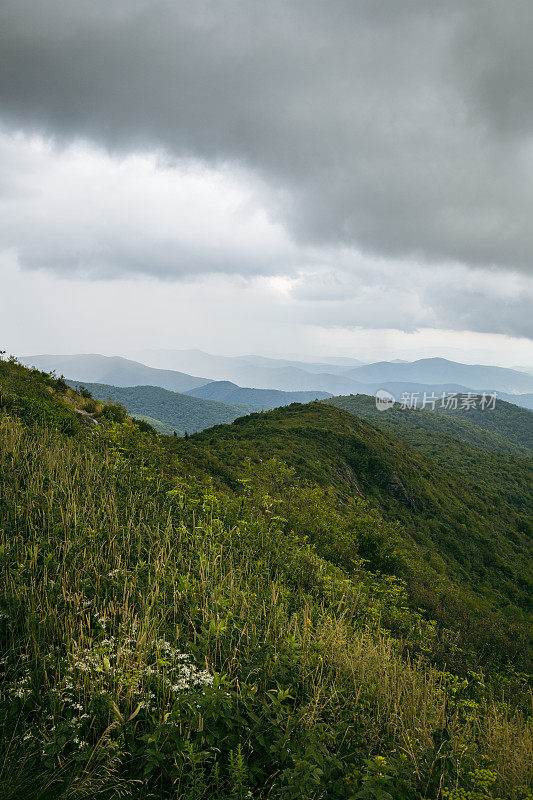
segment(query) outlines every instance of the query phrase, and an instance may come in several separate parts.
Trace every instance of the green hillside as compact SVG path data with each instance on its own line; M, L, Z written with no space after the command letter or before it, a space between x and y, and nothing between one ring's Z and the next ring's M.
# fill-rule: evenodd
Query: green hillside
M185 432L178 429L173 425L162 422L147 415L140 414L136 414L135 419L145 422L149 425L154 428L154 430L161 434L168 435L176 435L180 436L185 434Z
M90 392L92 396L103 401L110 399L124 406L131 415L149 422L159 432L172 435L174 430L180 436L187 432L192 433L214 425L228 423L256 408L250 409L206 399L202 399L153 386L118 387L106 384L84 383L84 388ZM79 382L67 380L68 384L75 389Z
M329 399L324 401L358 416L371 420L382 428L393 431L412 444L416 444L416 436L418 431L432 431L458 438L479 448L514 455L530 455L533 451L533 412L498 399L493 409L483 411L478 405L470 409L442 409L439 405L435 411L428 409L401 409L399 403L386 411L378 411L375 405L375 398L364 395L350 395Z
M514 458L463 446L464 463L459 471L455 464L447 466L406 444L391 434L329 404L313 403L303 406L297 405L239 419L233 425L209 429L181 446L179 455L195 461L205 452L206 470L217 473L231 485L235 469L250 457L254 462L275 457L295 468L298 475L334 491L342 504L349 498L363 497L380 510L388 520L402 523L399 546L405 561L413 602L426 607L446 624L460 624L474 635L492 640L501 633L502 650L524 648L524 636L530 643L533 588L532 552L533 458ZM445 449L451 442L454 462L461 442L443 436L438 444ZM509 623L519 621L521 636L515 630L510 637L503 633ZM478 619L482 607L485 619ZM434 443L438 434L432 433Z
M449 601L474 602L463 560L475 562L485 539L475 526L477 512L514 570L520 566L525 542L519 531L508 548L515 499L502 500L502 530L492 531L491 496L456 497L456 517L465 529L450 551L452 477L445 470L388 433L331 406L316 403L250 416L186 439L156 436L149 426L132 421L119 405L102 403L73 391L63 380L0 359L0 797L10 799L94 798L312 800L532 800L533 728L527 678L518 668L520 653L509 647L514 664L489 657L486 621L501 623L493 641L524 635L519 580L514 606L498 616L494 608L509 592L509 573L501 563L502 588L492 586L499 565L491 566L485 585L477 587L480 612L463 639L466 622L448 608L449 627L435 621L412 605L414 589L392 572L414 573L419 551L442 561ZM438 545L427 530L406 532L389 514L405 507L420 523L431 501L445 520Z

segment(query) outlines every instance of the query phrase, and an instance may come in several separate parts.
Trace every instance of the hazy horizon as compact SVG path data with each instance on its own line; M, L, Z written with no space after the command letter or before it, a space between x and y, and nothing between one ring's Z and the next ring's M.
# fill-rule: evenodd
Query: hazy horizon
M518 370L533 370L533 363L513 364L499 363L491 361L482 362L466 358L453 357L442 355L424 355L407 358L396 357L367 359L361 356L339 355L324 355L314 358L310 355L306 356L290 353L282 355L278 354L239 351L231 352L216 352L203 350L199 348L154 348L148 351L138 352L133 351L115 352L103 352L92 350L80 351L70 349L56 352L35 350L26 352L15 353L7 350L5 354L26 359L32 356L57 356L96 355L108 357L119 357L138 362L150 366L165 369L173 369L163 365L160 358L166 354L181 353L194 353L221 358L239 359L250 358L262 358L273 361L277 360L312 364L317 363L334 366L340 366L342 361L346 361L346 368L350 366L350 360L355 364L365 365L380 362L392 362L396 361L408 363L431 358L440 358L445 360L468 365L475 365L480 364Z

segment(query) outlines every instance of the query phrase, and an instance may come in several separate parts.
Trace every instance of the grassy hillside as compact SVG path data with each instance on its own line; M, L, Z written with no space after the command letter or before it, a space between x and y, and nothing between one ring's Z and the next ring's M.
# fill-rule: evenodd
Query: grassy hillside
M105 406L75 393L60 380L0 360L0 695L0 795L4 798L178 798L182 800L301 800L426 800L472 798L531 800L533 741L530 700L522 676L513 669L483 671L463 652L462 667L456 637L410 606L401 580L369 570L370 562L394 565L389 543L400 531L362 500L345 498L343 505L322 482L326 461L315 466L318 482L299 480L291 469L269 458L258 463L258 447L248 429L250 459L240 469L220 459L232 430L237 460L244 451L246 424L266 422L286 444L286 453L310 456L304 431L312 429L307 407L294 407L245 419L216 430L219 442L210 453L202 433L188 441L159 437L131 421L118 406ZM331 428L330 436L339 446L342 430L360 431L385 457L406 446L331 407L312 404ZM321 430L314 416L316 462L324 458ZM340 488L355 486L346 466L337 476ZM460 673L451 672L448 659L454 654Z
M328 404L314 403L304 406L297 405L237 420L233 425L206 430L182 446L179 452L197 461L200 453L205 453L207 470L212 473L218 468L221 479L231 483L233 470L249 458L256 462L274 457L294 467L299 475L334 491L342 502L360 495L379 508L388 520L400 522L403 527L399 545L407 565L407 576L413 599L447 624L459 624L489 642L501 635L500 648L522 649L531 638L531 599L533 595L532 547L533 459L491 454L465 446L461 451L465 460L459 472L454 464L446 466L369 423ZM461 442L450 439L454 462ZM508 626L515 622L519 625L510 637ZM442 449L450 442L446 436L439 441ZM493 467L486 469L489 454ZM478 620L482 608L485 619Z
M215 425L232 422L236 418L256 408L248 409L211 400L205 400L153 386L116 387L106 384L86 383L82 385L95 397L103 401L110 399L124 406L131 415L147 421L160 432L171 435L176 431L180 436L187 432L191 433ZM78 386L77 382L68 380L68 384L73 387Z

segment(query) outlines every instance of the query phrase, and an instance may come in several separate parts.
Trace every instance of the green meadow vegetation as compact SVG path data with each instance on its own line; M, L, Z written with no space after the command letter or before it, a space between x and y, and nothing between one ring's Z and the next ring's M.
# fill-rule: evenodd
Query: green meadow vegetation
M527 671L527 533L524 528L526 493L495 499L492 486L469 485L408 444L339 409L317 403L253 415L184 439L160 436L146 422L132 420L120 405L93 400L88 391L77 393L60 378L24 368L13 359L0 361L0 692L0 797L5 798L132 798L328 800L533 800L533 730L530 686ZM485 546L498 558L485 565ZM471 577L483 560L486 573Z

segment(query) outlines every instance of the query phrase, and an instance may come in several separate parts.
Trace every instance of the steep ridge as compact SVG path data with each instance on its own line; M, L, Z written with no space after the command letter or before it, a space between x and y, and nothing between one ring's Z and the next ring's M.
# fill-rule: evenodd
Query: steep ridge
M487 452L466 445L454 459L462 458L467 467L459 472L454 464L445 464L408 445L390 433L329 404L312 403L305 406L295 405L240 419L229 426L217 427L197 435L180 447L180 457L189 456L193 462L201 453L208 454L211 471L217 470L222 479L231 482L235 469L247 459L258 461L275 457L295 468L299 476L331 488L342 499L361 495L380 509L387 519L400 521L404 531L401 549L411 571L410 584L416 602L426 605L443 620L474 615L466 624L476 626L477 601L482 600L486 610L524 622L523 634L529 627L533 590L531 510L533 506L533 459L493 453L491 472L496 470L494 479L489 481L485 464ZM441 435L439 444L443 450L450 447L449 437ZM455 448L462 448L459 440L451 439ZM433 434L436 443L440 434Z

